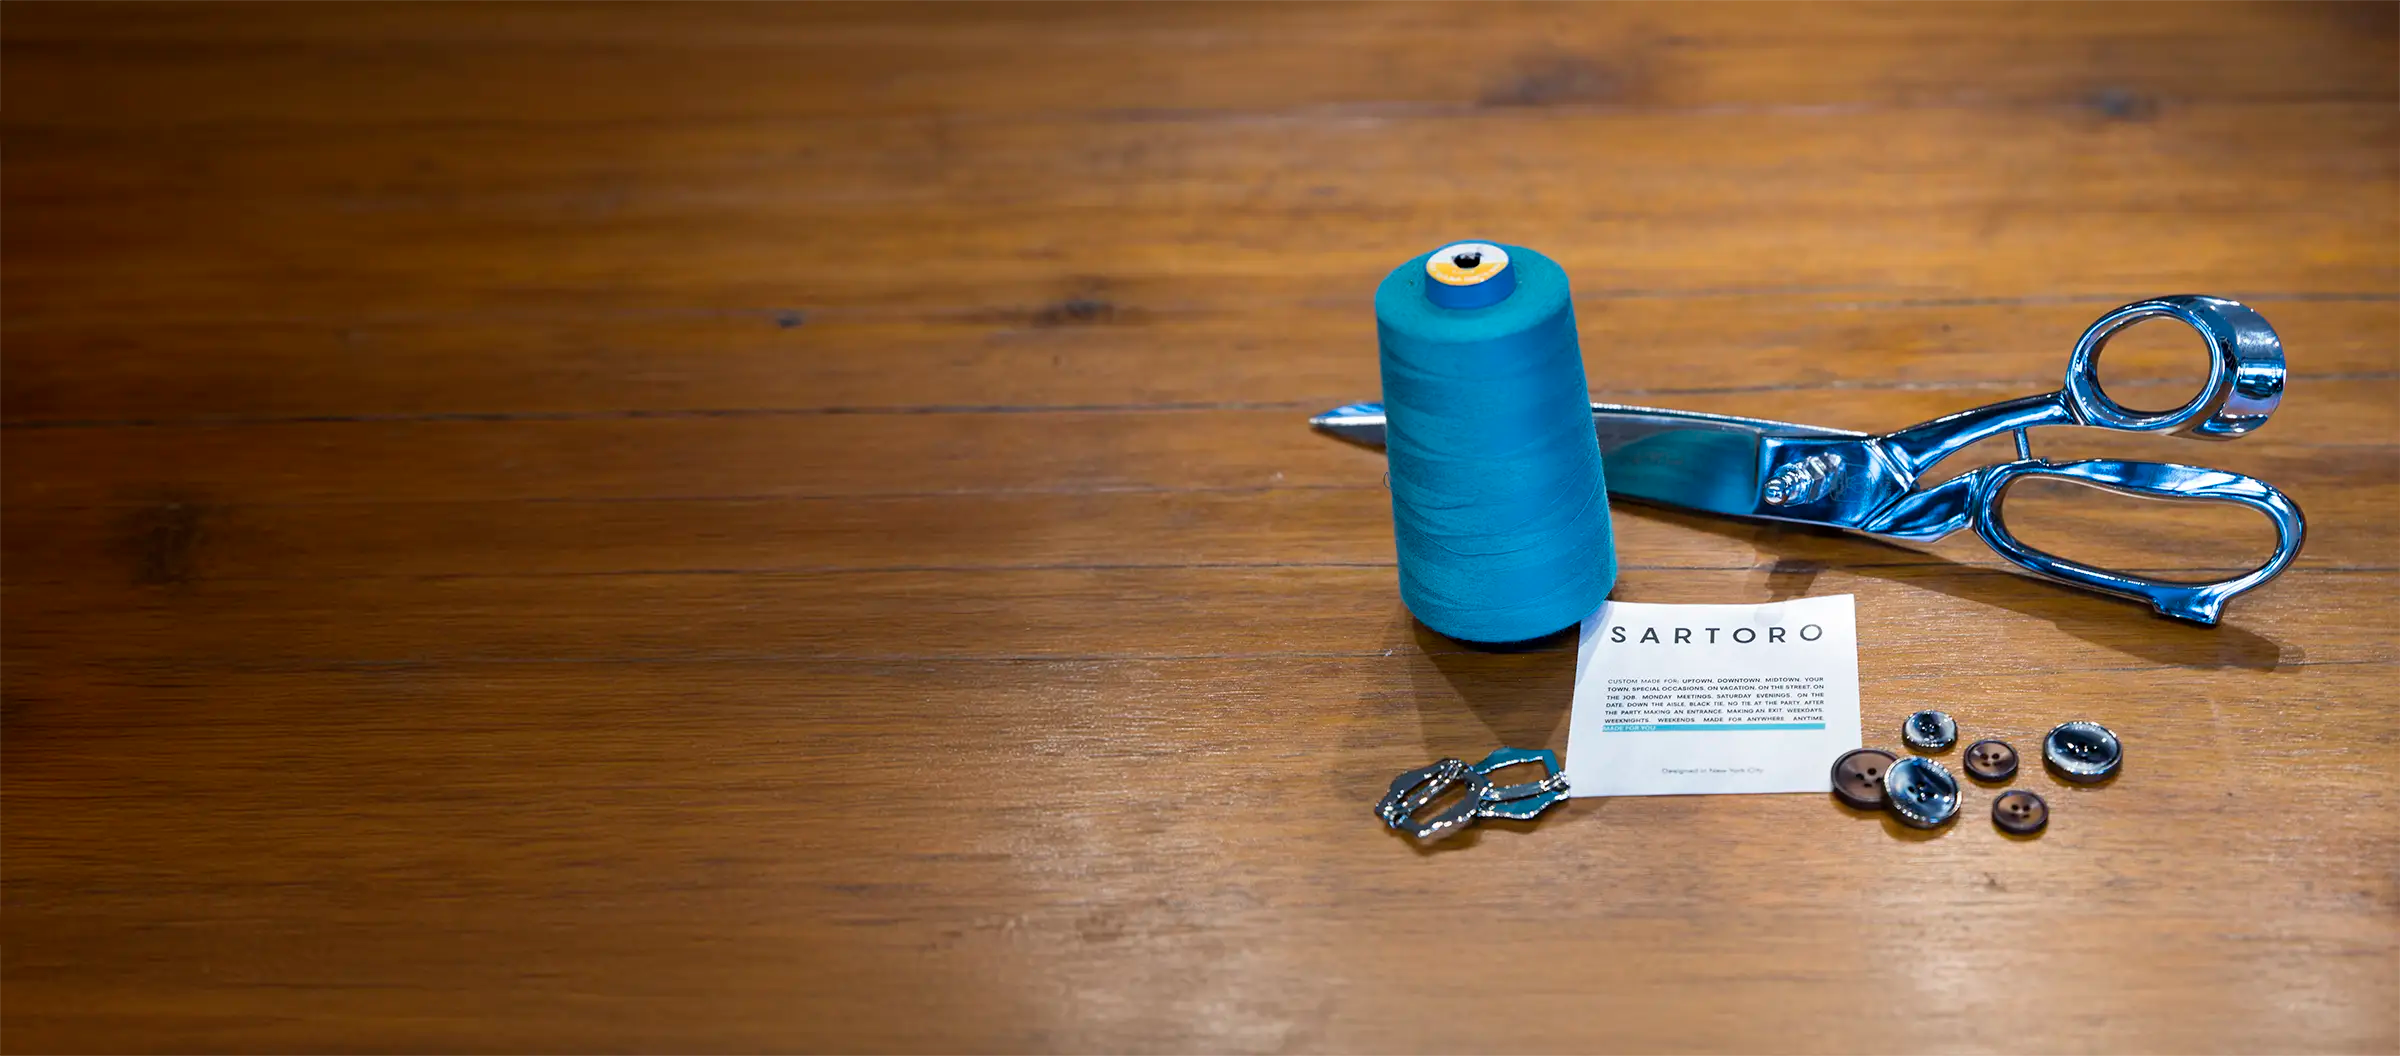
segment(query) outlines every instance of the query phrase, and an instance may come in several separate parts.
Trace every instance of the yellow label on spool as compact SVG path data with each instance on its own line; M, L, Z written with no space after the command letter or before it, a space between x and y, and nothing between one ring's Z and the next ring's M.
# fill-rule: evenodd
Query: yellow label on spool
M1509 263L1507 252L1498 246L1486 243L1458 243L1439 249L1427 259L1426 272L1433 280L1448 286L1468 286L1480 284L1499 274Z

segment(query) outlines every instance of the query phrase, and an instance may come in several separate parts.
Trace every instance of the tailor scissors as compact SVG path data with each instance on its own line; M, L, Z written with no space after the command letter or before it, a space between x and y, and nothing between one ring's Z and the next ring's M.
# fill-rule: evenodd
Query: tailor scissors
M2279 403L2287 375L2280 339L2262 316L2235 300L2183 294L2141 301L2107 312L2083 334L2071 354L2062 390L1971 409L1882 435L1775 421L1614 404L1591 405L1609 489L1615 495L1710 513L1829 526L1890 538L1933 541L1970 526L1999 556L2038 575L2094 591L2148 602L2162 615L2214 626L2228 600L2274 579L2294 560L2305 538L2304 515L2287 495L2262 481L2237 473L2170 463L2100 459L2055 463L2032 456L2026 430L2044 426L2083 426L2231 441L2263 424ZM2163 581L2082 564L2022 544L2006 527L2000 508L2009 485L2036 476L2147 498L2228 502L2259 510L2272 521L2279 542L2265 563L2229 580L2201 583ZM2208 379L2182 407L2160 412L2131 411L2109 398L2098 383L2097 359L2111 336L2128 325L2152 317L2175 318L2199 332L2211 354ZM2013 432L2018 459L1969 471L1921 491L1918 483L1935 464L1972 443ZM1380 448L1384 439L1383 407L1363 402L1312 417L1311 425L1338 437Z

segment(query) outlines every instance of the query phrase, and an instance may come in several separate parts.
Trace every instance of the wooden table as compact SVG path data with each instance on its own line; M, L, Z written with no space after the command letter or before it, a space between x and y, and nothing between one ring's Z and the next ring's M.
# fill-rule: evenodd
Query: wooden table
M8 6L5 27L5 1046L31 1050L2376 1050L2400 1047L2400 649L2400 32L2389 4L2362 6L165 7ZM1855 594L1869 742L1929 704L2026 748L2058 720L2099 718L2128 740L2129 772L2105 789L2020 777L2054 804L2048 835L2012 843L1980 816L1927 836L1813 795L1591 800L1425 852L1376 826L1367 807L1393 773L1441 755L1565 743L1573 648L1475 652L1416 627L1398 600L1379 456L1308 433L1304 414L1378 391L1369 292L1394 264L1464 235L1532 244L1571 271L1591 380L1600 398L1881 429L2056 384L2070 342L2102 310L2151 293L2216 292L2255 304L2285 336L2294 376L2274 423L2235 445L2073 433L2038 450L2206 463L2278 482L2311 517L2300 563L2209 630L2013 573L1970 537L1919 550L1619 505L1620 599L1696 603ZM2034 543L2142 569L2238 569L2265 550L2262 519L2029 486L2016 516ZM2194 345L2163 323L2128 334L2106 379L2126 402L2170 404L2195 384Z

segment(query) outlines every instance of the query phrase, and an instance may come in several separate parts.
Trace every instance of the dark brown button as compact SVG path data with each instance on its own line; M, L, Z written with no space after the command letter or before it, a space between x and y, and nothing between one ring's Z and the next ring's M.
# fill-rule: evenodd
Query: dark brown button
M1892 753L1873 748L1861 748L1846 753L1838 758L1832 769L1832 788L1837 797L1850 806L1865 810L1881 810L1886 802L1883 778L1896 759Z
M1970 776L1980 781L1991 782L2005 781L2014 776L2019 768L2019 756L2016 750L2006 742L1995 739L1985 739L1975 743L1964 754L1964 767Z
M2011 789L2000 794L1993 802L1992 815L1994 824L2005 832L2021 835L2028 835L2042 831L2046 827L2048 812L2046 803L2038 794L2022 789Z

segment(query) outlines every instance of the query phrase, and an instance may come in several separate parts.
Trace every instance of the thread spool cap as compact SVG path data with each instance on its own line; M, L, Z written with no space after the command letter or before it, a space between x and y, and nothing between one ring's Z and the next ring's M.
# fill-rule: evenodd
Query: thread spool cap
M1439 307L1454 309L1472 309L1488 307L1506 299L1516 290L1517 277L1506 250L1497 245L1481 242L1461 242L1442 247L1427 258L1425 268L1429 281L1423 286L1427 299Z

